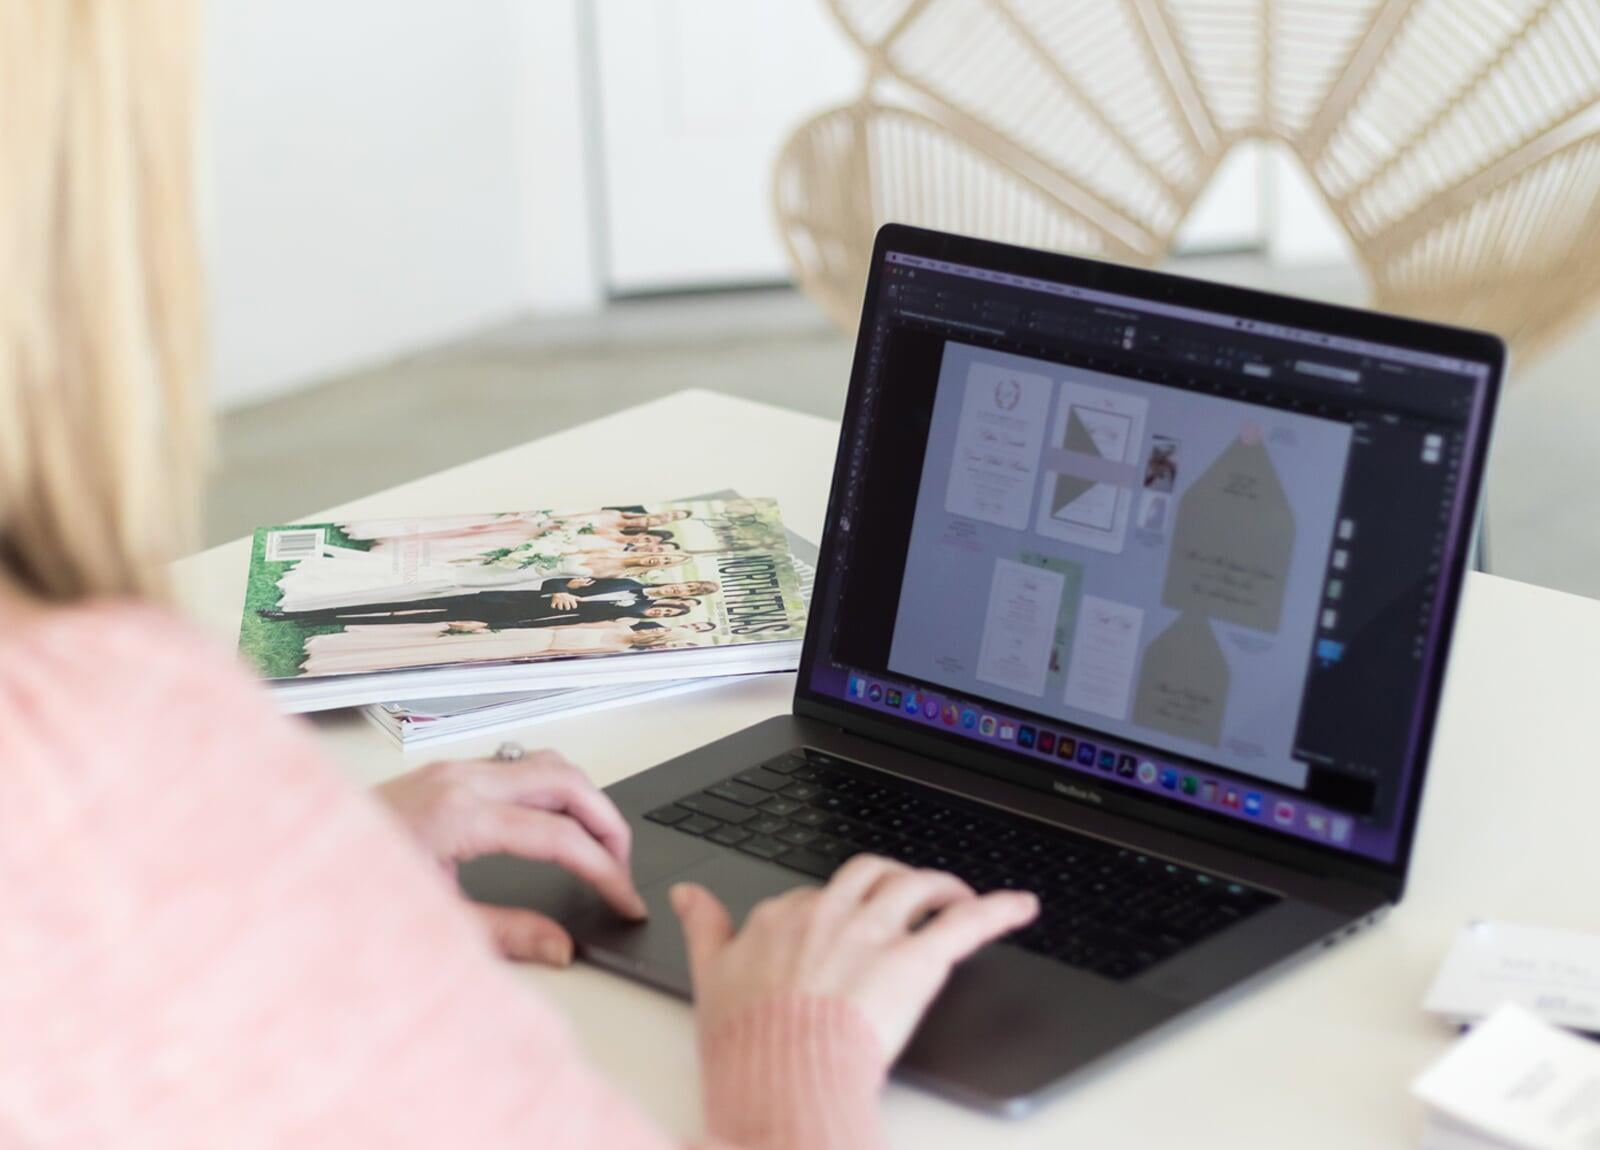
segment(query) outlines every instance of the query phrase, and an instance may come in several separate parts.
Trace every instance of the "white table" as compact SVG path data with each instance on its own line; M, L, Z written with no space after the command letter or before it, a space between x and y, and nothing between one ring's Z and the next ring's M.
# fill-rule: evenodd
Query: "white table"
M1419 1012L1418 1003L1459 924L1476 916L1591 929L1597 924L1592 836L1600 795L1590 718L1597 711L1590 655L1600 649L1600 603L1476 574L1467 589L1408 896L1383 926L1201 1017L1084 1081L1036 1116L1016 1124L982 1117L907 1088L892 1087L886 1102L894 1143L903 1147L1191 1147L1413 1147L1419 1124L1407 1085L1452 1040L1449 1032ZM703 392L686 392L312 516L433 514L538 505L595 505L724 488L779 498L789 525L814 539L820 533L838 427L825 421ZM667 1127L685 1134L697 1130L698 1112L690 1015L674 1000L585 967L560 972L527 969L522 976L568 1011L593 1060ZM604 785L787 708L792 677L772 676L598 716L545 722L527 734L529 743L559 747ZM249 552L242 539L180 563L179 592L195 616L227 637L236 635ZM417 763L359 718L336 714L316 721L331 752L363 784L378 781ZM450 745L457 757L488 753L503 734Z

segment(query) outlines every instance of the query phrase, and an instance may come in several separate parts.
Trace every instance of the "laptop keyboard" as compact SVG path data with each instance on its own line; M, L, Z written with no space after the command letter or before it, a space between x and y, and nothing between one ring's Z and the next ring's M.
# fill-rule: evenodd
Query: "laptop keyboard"
M824 880L854 854L867 852L954 873L980 892L1002 889L1030 890L1041 898L1039 919L1004 941L1115 980L1126 980L1277 902L1276 897L1252 887L1100 840L1056 829L814 752L796 751L776 758L645 814L647 819Z

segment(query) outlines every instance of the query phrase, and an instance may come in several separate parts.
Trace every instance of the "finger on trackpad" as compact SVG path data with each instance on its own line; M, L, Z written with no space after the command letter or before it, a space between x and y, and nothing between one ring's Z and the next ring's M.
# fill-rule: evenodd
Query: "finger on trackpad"
M585 956L600 965L613 968L684 995L689 987L687 962L681 930L667 894L677 883L692 882L708 888L725 904L736 926L741 924L752 908L761 901L807 883L804 878L731 855L703 860L641 890L651 915L645 924L627 924L613 917L596 916L584 924L580 939Z

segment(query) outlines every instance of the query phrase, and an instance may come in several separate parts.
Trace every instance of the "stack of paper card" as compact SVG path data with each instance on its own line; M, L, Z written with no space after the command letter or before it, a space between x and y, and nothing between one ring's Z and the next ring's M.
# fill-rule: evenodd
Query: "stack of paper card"
M1422 1150L1591 1150L1600 1145L1600 1045L1551 1025L1519 1006L1507 1004L1481 1023L1413 1084L1413 1094L1426 1106Z
M624 684L594 688L416 700L363 707L366 717L403 747L413 747L524 726L549 718L565 718L620 706L659 699L747 678L747 676Z

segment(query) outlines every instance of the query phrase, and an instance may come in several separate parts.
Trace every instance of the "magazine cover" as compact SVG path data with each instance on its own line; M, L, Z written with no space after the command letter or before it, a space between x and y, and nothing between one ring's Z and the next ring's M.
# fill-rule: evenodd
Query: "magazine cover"
M241 652L270 681L496 663L514 663L801 639L805 606L775 500L735 498L607 507L583 511L540 510L424 519L367 520L261 528L255 533L240 643Z

